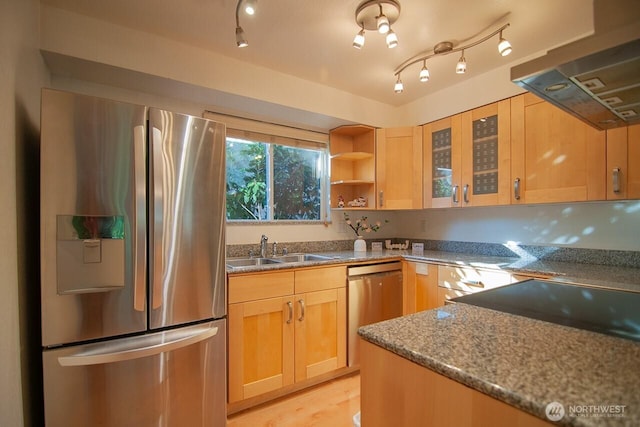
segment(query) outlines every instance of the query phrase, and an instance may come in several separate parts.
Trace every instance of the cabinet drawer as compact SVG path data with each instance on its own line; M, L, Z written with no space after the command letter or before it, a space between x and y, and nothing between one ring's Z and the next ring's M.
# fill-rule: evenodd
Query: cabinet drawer
M477 269L469 267L438 266L438 286L443 288L463 291L468 292L476 292L513 283L513 278L511 274L503 271Z
M333 267L326 267L305 269L297 270L295 273L295 293L303 293L335 288L346 287L346 266L337 266Z
M265 273L237 276L230 276L228 280L228 285L229 303L234 303L290 295L294 293L294 271L283 271L281 272Z

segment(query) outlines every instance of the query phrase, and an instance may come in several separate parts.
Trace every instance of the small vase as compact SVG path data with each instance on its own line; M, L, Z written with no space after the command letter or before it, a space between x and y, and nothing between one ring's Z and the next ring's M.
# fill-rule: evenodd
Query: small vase
M367 248L366 247L366 242L362 236L358 236L356 240L354 242L354 252L366 252Z

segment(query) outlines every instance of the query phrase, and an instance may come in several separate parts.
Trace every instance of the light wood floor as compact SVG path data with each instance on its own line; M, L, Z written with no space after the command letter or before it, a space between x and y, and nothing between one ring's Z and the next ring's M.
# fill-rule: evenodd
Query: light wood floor
M353 417L360 409L360 377L358 373L339 378L331 381L260 406L232 415L228 417L227 427L257 427L261 426L278 427L353 427Z

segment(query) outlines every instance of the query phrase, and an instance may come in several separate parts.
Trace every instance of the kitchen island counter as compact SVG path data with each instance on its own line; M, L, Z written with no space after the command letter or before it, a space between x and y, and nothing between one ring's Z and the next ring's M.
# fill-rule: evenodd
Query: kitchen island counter
M543 420L548 420L545 411L549 403L556 402L562 403L565 414L556 424L576 426L640 425L640 347L640 343L464 304L459 303L362 327L358 332L363 339L407 360ZM363 421L366 420L366 397L363 393ZM364 385L370 373L363 369L362 380Z

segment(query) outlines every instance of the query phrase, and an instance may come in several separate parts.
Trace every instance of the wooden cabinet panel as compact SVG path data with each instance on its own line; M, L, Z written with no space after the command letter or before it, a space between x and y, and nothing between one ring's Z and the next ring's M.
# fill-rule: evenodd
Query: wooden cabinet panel
M555 425L475 390L363 340L361 347L362 351L361 366L361 424L368 427L387 426L428 426L451 427L463 426L524 427L538 427Z
M500 205L510 203L511 137L511 108L509 99L491 104L431 123L423 125L424 207L443 207Z
M346 366L346 287L332 289L301 294L295 296L296 305L295 340L295 381L297 382L332 371Z
M294 293L294 271L281 271L283 272L260 273L238 276L233 276L229 277L228 282L229 304L234 303L287 295Z
M295 293L303 293L322 290L342 287L346 287L346 266L337 266L333 267L324 267L300 270L295 271Z
M346 367L346 265L334 266L229 276L229 360L228 367L229 389L229 403L233 404L267 393L277 391L293 384Z
M403 261L403 314L409 314L437 307L438 305L437 291L438 271L438 266L433 264L421 263L409 261Z
M535 96L529 93L511 98L512 126L512 178L519 182L519 197L513 194L511 203L541 203L602 200L606 197L605 184L606 150L605 131L599 131Z
M640 124L627 127L623 127L607 130L606 134L607 156L606 178L607 186L607 200L635 199L640 198Z
M422 131L420 127L403 127L401 128L378 129L376 137L376 184L378 193L377 208L382 209L422 209Z
M459 186L461 178L461 115L456 115L427 124L423 126L423 163L424 167L423 184L423 208L436 208L457 206L460 202L454 203L452 195L454 185ZM459 201L459 188L456 197Z
M234 304L229 304L229 402L235 402L278 389L293 383L294 379L294 325L292 317L293 313L293 296L273 298Z
M461 115L461 157L462 174L460 183L461 189L461 206L490 206L510 204L511 194L511 105L509 99L467 111Z

